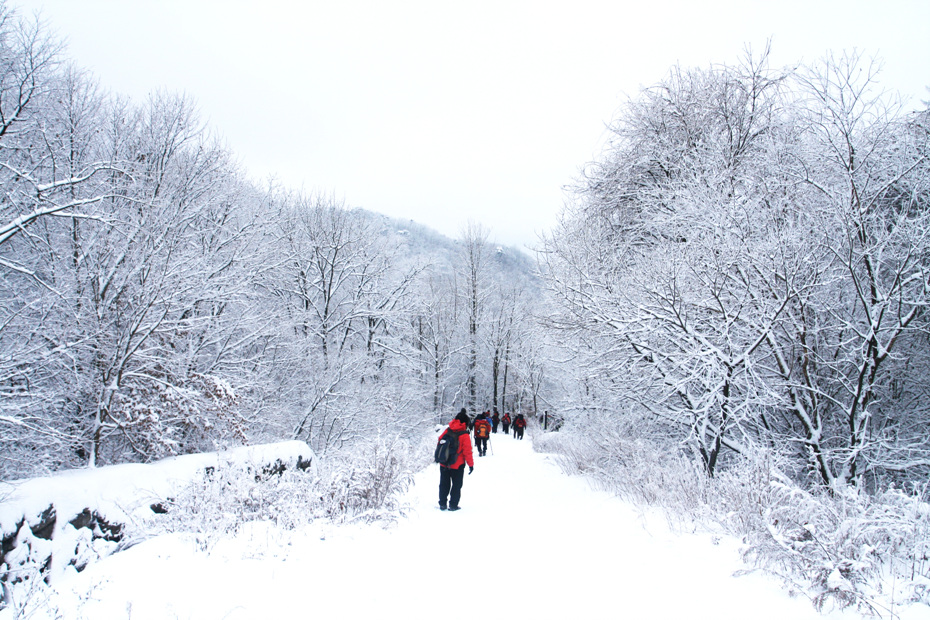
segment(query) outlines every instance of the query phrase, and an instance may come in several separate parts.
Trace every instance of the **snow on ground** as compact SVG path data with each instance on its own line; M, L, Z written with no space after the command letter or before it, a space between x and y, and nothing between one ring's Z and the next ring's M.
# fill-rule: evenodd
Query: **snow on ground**
M303 462L309 462L314 466L315 455L306 443L299 441L287 441L278 443L236 448L224 452L193 454L167 458L152 464L129 463L90 469L78 469L61 472L51 476L11 482L0 482L0 531L8 534L23 515L38 515L52 503L62 516L76 515L87 507L97 510L118 523L127 521L133 513L150 512L149 505L175 493L179 485L187 484L208 467L217 468L234 465L240 468L250 467L258 469L279 461L292 468ZM59 528L67 522L61 521Z
M432 619L439 618L530 619L618 618L799 620L852 619L853 613L818 614L805 597L791 598L777 581L760 574L733 577L741 566L736 543L725 539L716 545L710 535L682 535L669 531L661 515L644 513L605 493L593 491L582 478L563 475L549 457L533 452L528 438L522 441L493 434L488 457L477 457L474 475L466 475L460 512L441 512L437 505L438 465L421 472L409 494L411 512L394 527L315 525L297 534L278 531L262 523L243 528L238 537L209 544L183 535L160 536L105 559L60 583L49 603L50 617L101 619L158 619L379 618ZM900 619L930 619L930 607L912 607Z

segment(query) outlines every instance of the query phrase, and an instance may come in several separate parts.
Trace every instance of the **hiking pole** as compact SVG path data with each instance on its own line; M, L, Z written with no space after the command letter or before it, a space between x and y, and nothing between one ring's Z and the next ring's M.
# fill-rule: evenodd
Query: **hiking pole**
M493 448L493 444L490 437L488 439L488 443L492 457L494 455Z

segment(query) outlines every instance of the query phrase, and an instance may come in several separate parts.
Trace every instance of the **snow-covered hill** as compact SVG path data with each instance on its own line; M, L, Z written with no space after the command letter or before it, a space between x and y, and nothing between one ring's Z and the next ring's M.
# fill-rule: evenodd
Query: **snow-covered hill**
M372 213L371 216L375 218L403 249L402 260L432 265L439 273L451 273L460 260L459 242L411 220L402 220ZM542 286L536 275L536 263L526 250L520 248L495 244L491 238L488 243L489 256L494 266L493 274L508 281L525 283L536 289Z

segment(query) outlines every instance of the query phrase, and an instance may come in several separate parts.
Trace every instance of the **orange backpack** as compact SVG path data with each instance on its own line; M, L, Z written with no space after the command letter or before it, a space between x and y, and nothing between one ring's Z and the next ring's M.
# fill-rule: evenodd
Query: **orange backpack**
M476 432L476 436L480 438L488 438L489 434L489 425L486 420L481 420L475 423Z

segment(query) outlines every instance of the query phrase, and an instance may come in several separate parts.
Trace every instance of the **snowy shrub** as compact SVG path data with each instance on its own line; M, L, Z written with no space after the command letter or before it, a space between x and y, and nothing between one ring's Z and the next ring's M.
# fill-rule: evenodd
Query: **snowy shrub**
M606 430L597 437L567 432L540 434L533 444L537 450L554 452L559 455L562 468L569 473L589 475L603 489L638 504L663 507L671 520L693 519L706 512L708 479L695 466L694 461L677 454L661 453L644 440L622 436L619 432Z
M400 497L412 480L409 449L405 443L397 441L389 442L379 440L358 444L350 451L330 455L312 470L256 471L250 468L231 466L209 471L186 487L163 508L164 514L155 515L152 520L157 530L163 532L194 532L205 549L219 537L236 534L246 523L267 522L284 529L295 529L318 519L327 519L335 522L392 520L401 513Z
M127 387L114 396L112 417L119 422L121 434L130 440L125 442L113 437L101 455L101 460L115 462L138 460L149 462L176 455L205 452L245 443L245 421L238 413L239 398L232 386L221 378L210 375L193 373L175 381L176 385L165 383L146 384L127 381Z
M565 472L591 476L601 487L636 504L662 507L670 523L693 523L699 520L744 540L744 560L777 575L793 586L809 593L818 609L855 606L875 612L890 601L930 604L930 508L927 482L908 493L895 489L874 496L848 487L818 494L804 489L783 475L777 455L762 452L753 459L736 459L711 479L694 466L694 460L666 452L647 441L604 430L597 438L573 433L541 434L533 444L537 450L556 453Z
M389 441L376 440L366 442L346 454L327 460L323 467L323 486L326 491L323 501L327 517L336 520L392 520L404 512L399 498L411 484L413 472L413 455L408 444L399 440Z
M0 603L0 617L7 617L12 619L29 618L28 608L39 607L46 604L52 590L46 583L42 576L40 567L34 565L27 569L21 569L7 574L9 581L5 580L0 583Z
M897 490L890 490L875 496L849 488L839 489L832 493L812 493L773 478L760 496L759 508L742 525L744 539L749 543L746 553L748 559L790 579L801 577L813 590L815 604L820 608L832 604L842 607L853 605L868 608L880 605L877 601L884 599L930 604L930 507L927 503L926 485L910 494ZM729 488L731 498L736 484L716 484L717 489ZM739 511L746 517L748 510Z
M158 506L157 513L152 519L155 533L170 532L190 532L200 535L198 539L205 548L208 541L215 540L215 535L235 534L244 523L256 521L270 521L281 527L288 528L299 524L292 521L299 514L289 506L300 497L300 490L310 479L312 475L305 472L286 471L270 475L258 475L246 469L233 467L208 470L200 479L192 482L174 497Z

